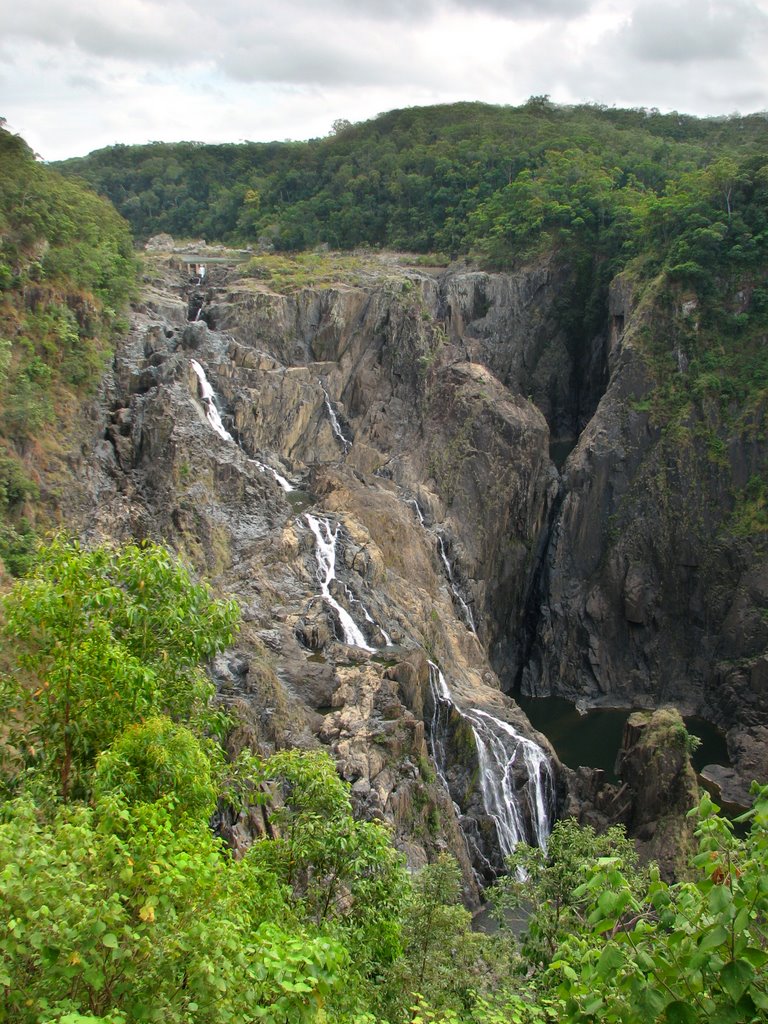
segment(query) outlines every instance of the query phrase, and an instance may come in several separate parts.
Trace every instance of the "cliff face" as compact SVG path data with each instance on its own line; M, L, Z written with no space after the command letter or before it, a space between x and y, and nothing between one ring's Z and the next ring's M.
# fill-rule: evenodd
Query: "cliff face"
M514 828L532 840L564 795L557 759L535 760L531 737L552 753L500 686L487 654L517 643L508 625L522 616L556 485L546 420L535 406L468 355L467 335L453 326L475 304L473 275L446 278L391 269L368 287L339 287L280 296L222 266L210 265L203 288L192 285L182 263L160 259L151 262L145 294L93 417L97 448L76 457L77 484L65 498L65 511L89 538L151 537L171 544L241 603L244 627L236 649L213 666L221 694L237 708L242 724L232 744L329 746L350 783L359 811L389 819L413 866L423 863L447 844L461 860L470 896L477 877L491 877L505 853L482 785L494 770L520 806ZM247 822L226 823L233 844L247 843ZM199 319L196 315L195 291L205 299Z
M652 380L636 336L650 314L616 281L604 333L578 347L561 331L556 311L566 274L546 262L514 275L407 270L385 259L367 283L277 294L225 264L209 263L204 281L193 281L180 258L152 257L144 295L91 420L97 447L73 457L75 483L61 500L62 512L92 538L151 537L171 544L241 603L244 625L237 648L213 666L221 692L242 719L233 745L327 744L351 784L359 811L389 819L413 866L423 863L447 844L460 859L470 897L477 878L490 878L517 833L531 839L567 798L566 773L502 688L566 695L576 700L652 707L669 700L727 727L737 772L765 777L768 571L749 544L721 538L735 486L765 463L763 439L733 439L724 461L713 462L699 444L670 442L643 411ZM551 439L571 439L582 433L560 474L549 457ZM482 784L491 775L518 817L507 819ZM227 822L225 828L236 846L249 840L247 822ZM535 751L548 752L546 770Z
M653 708L670 701L686 713L700 714L727 730L730 754L741 777L743 800L751 778L767 779L765 662L768 643L768 559L759 538L740 538L731 527L738 497L752 477L764 478L768 441L755 422L729 427L717 409L691 410L684 428L665 432L654 425L644 403L654 383L639 337L659 329L647 304L636 307L623 280L613 283L610 312L614 327L610 355L610 381L594 415L564 467L558 506L531 615L535 634L522 678L524 693L557 693L591 705L601 703ZM681 357L677 373L688 372Z

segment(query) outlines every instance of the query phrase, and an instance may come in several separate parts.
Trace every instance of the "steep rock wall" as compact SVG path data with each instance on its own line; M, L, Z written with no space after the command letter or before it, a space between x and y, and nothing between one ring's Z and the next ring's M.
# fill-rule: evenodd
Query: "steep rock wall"
M477 753L470 739L453 752L462 758L447 791L430 766L428 724L432 711L428 657L443 668L457 705L482 709L531 737L534 732L511 700L503 695L486 653L523 606L556 478L548 457L548 427L541 413L521 395L505 387L488 369L459 354L442 327L440 282L412 271L365 288L335 288L284 296L254 288L227 268L210 269L199 319L189 322L188 282L178 267L158 261L129 335L121 345L93 423L100 440L73 458L77 483L65 497L66 512L89 538L149 537L169 543L209 575L219 590L238 597L244 626L236 648L213 665L220 693L242 720L233 745L328 745L349 782L359 811L389 820L412 865L419 866L448 844L463 865L467 894L476 893L476 874L499 868L502 857L479 792ZM336 571L323 598L317 545L307 510L335 536ZM362 632L367 651L345 642L341 608ZM248 843L248 822L227 822L233 844ZM191 360L196 361L214 393L221 424L213 425L211 401ZM527 782L523 763L513 766L518 789ZM296 487L286 493L278 478Z
M584 703L655 707L670 701L687 713L699 713L728 731L729 747L745 792L751 778L768 779L768 749L765 744L768 705L763 671L768 643L768 558L759 541L736 537L729 525L738 493L753 475L763 473L768 455L767 439L748 426L733 431L713 408L704 413L692 409L684 430L661 431L645 408L654 383L642 339L660 331L651 300L635 305L625 281L619 280L613 286L610 311L614 324L608 389L563 470L557 509L539 583L529 613L534 635L521 680L524 693L556 693ZM705 438L714 432L722 449L715 454ZM687 372L682 358L677 372Z

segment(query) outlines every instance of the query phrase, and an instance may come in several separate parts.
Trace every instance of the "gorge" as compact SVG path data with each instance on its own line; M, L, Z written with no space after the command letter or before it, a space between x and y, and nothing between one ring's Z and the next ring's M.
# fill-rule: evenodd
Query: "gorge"
M556 298L564 272L549 258L516 273L418 269L388 254L375 259L364 281L278 294L234 262L210 262L204 276L189 278L184 253L147 255L143 295L91 417L95 456L83 445L62 511L89 540L151 538L171 545L242 605L244 626L237 647L212 666L219 691L243 722L236 741L259 748L326 745L351 786L357 812L389 820L412 868L428 862L446 845L460 861L470 903L520 838L543 844L554 816L573 812L604 823L623 819L601 774L567 769L505 691L566 696L584 706L654 707L670 702L717 725L729 739L730 793L743 801L752 776L765 777L766 723L759 683L765 645L766 566L717 538L718 519L730 511L723 477L745 481L764 454L758 437L718 467L694 447L674 449L641 406L651 382L638 334L650 315L621 278L614 282L603 329L578 350L557 321ZM559 471L550 458L551 438L579 437ZM233 845L249 843L247 821L229 825Z

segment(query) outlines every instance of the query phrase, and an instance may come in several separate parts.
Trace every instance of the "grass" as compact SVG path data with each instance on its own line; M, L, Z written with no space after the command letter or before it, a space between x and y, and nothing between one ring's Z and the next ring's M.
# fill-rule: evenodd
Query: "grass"
M258 280L272 290L281 294L292 294L305 288L326 288L335 286L362 287L375 282L401 280L409 267L438 267L446 265L445 257L436 256L412 256L405 254L382 253L366 250L345 253L316 250L307 252L259 254L251 258L243 268L244 276Z

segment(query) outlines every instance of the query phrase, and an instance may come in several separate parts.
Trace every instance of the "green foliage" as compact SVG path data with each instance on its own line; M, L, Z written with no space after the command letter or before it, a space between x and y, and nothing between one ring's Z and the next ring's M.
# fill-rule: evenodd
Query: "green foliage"
M198 143L154 144L138 147L115 146L60 165L67 174L79 175L112 200L142 238L163 230L181 236L244 241L262 237L283 250L308 249L322 242L341 250L367 244L425 252L463 253L480 244L517 254L512 241L520 238L529 248L540 229L562 233L601 230L616 218L615 200L622 195L662 192L668 180L713 162L711 181L713 191L734 209L733 190L740 174L731 175L731 152L757 146L765 126L758 117L716 122L640 110L613 110L591 106L562 107L529 103L519 107L495 107L478 103L456 104L394 111L312 142L204 146Z
M634 845L627 837L622 827L616 826L599 835L589 826L581 826L573 819L565 819L555 823L545 851L520 844L508 862L509 874L498 880L489 891L489 898L499 925L504 926L508 912L532 903L535 908L524 936L522 950L530 964L540 969L548 965L558 946L567 935L584 927L587 915L587 903L579 890L580 882L600 859L610 856L621 867L628 886L637 891L643 882Z
M49 824L41 824L31 804L8 804L0 830L0 893L5 911L0 926L0 1021L29 1024L58 1019L63 1014L89 1014L137 1024L202 1020L213 1022L264 1021L273 1024L313 1021L346 959L343 949L331 938L308 933L293 919L273 878L257 871L251 861L233 862L204 824L187 820L184 827L160 804L141 804L125 815L119 835L102 825L99 808L62 808Z
M0 441L4 442L0 475L7 478L10 461L22 475L21 453L34 436L43 452L56 448L55 438L67 427L74 400L95 386L109 357L113 335L124 326L123 311L134 289L136 268L128 226L104 200L38 162L23 141L0 127L0 385ZM0 492L0 556L13 575L21 575L31 564L34 536L28 515ZM33 504L37 496L30 487L25 498ZM45 429L56 423L58 430Z
M461 906L459 868L453 858L443 853L436 862L423 868L414 878L410 897L404 909L405 972L416 993L428 993L432 1001L438 1004L450 1003L452 998L462 986L468 986L467 970L469 953L471 915Z
M42 550L30 575L17 583L5 600L4 635L16 672L2 681L0 693L5 707L14 709L11 741L21 762L20 769L32 779L55 786L62 800L89 793L95 757L128 726L157 711L192 723L197 730L217 725L209 704L213 689L198 664L232 642L239 612L233 602L214 601L207 586L193 583L186 569L164 549L155 545L85 548L60 538Z
M272 840L256 844L248 856L270 869L291 891L292 899L303 917L319 925L337 929L355 949L355 970L362 979L379 974L399 955L399 915L406 888L406 877L401 857L393 848L388 830L380 823L353 819L348 785L339 778L332 760L325 751L307 752L288 750L276 753L264 763L264 778L275 786L279 795L269 813L278 833Z
M93 781L95 799L117 792L130 804L166 800L177 812L204 821L213 813L218 795L215 783L215 766L210 760L218 754L215 748L206 752L198 738L187 728L163 716L153 716L142 722L129 726L97 760Z
M693 859L694 880L669 885L654 874L642 893L629 884L616 857L598 859L575 895L586 902L588 928L564 940L550 969L561 978L561 990L566 999L569 1021L674 1022L722 1021L751 1022L763 1019L768 1006L768 978L766 971L768 892L765 869L768 852L768 788L755 788L755 808L745 817L751 820L751 831L744 841L735 838L732 824L716 815L717 808L706 795L699 805L698 852Z

